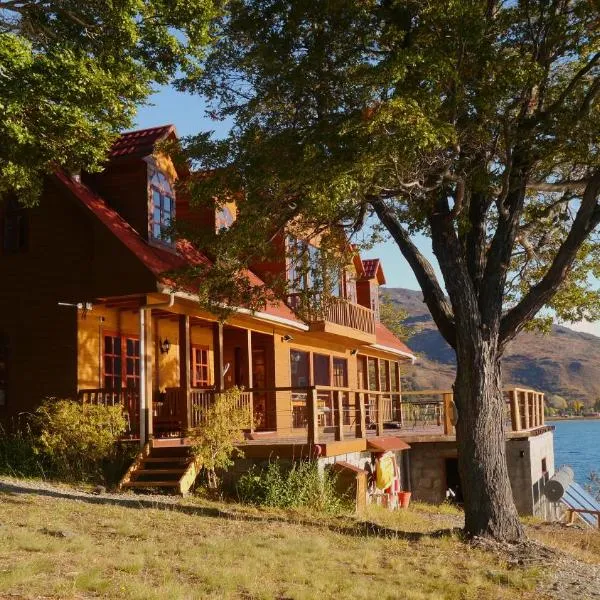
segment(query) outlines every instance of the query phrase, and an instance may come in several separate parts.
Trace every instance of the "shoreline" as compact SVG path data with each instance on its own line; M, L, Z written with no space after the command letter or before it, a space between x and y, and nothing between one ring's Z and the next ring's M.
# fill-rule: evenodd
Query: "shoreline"
M600 420L600 416L553 416L551 417L545 417L545 422L556 421L589 421Z

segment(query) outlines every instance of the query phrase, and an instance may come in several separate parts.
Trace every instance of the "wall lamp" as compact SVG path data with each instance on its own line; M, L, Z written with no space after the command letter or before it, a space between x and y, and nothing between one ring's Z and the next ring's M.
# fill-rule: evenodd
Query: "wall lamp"
M293 340L294 339L292 335L288 334L285 335L281 337L282 341L287 342L289 342Z
M350 355L355 356L358 352L358 348L353 348L355 349L350 350Z
M160 341L159 344L160 353L163 354L168 354L169 351L171 347L171 344L168 338L164 338L166 339Z

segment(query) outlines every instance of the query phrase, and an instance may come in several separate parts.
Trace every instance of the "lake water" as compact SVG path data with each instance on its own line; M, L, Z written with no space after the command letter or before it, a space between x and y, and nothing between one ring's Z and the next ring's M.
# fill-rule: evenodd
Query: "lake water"
M547 423L555 426L554 438L555 456L555 465L556 469L565 464L570 465L575 471L576 480L580 483L585 483L591 471L600 472L600 419L598 420L569 420L551 421Z

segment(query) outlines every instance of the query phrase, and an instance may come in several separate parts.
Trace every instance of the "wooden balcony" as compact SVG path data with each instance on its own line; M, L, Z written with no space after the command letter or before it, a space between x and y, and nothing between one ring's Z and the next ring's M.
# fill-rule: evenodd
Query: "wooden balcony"
M321 331L343 335L367 342L373 342L375 337L375 313L370 309L342 298L334 297L329 298L324 306L303 309L300 295L291 293L288 297L288 303L302 318L306 319L312 331Z

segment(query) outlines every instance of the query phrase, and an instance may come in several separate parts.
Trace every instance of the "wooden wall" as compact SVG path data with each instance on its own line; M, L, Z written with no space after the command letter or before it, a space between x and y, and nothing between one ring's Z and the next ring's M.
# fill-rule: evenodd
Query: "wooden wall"
M28 246L25 252L14 254L2 254L0 243L0 331L8 336L8 384L6 405L0 408L0 419L7 420L19 412L31 410L46 396L73 397L77 390L78 366L77 308L60 306L58 302L78 303L88 301L102 294L127 294L153 290L156 284L152 276L128 250L98 222L56 181L48 180L38 207L27 210L28 226ZM92 323L93 311L87 316Z

